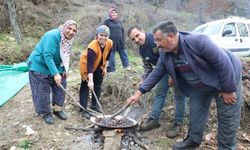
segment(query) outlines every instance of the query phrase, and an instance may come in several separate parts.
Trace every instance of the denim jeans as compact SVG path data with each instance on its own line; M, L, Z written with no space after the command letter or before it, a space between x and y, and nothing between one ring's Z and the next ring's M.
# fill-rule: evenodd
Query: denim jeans
M50 100L50 94L52 91L52 105L57 104L55 105L62 106L64 105L65 97L65 92L59 87L56 84L53 76L46 75L35 71L29 71L29 76L30 86L32 94L32 98L34 105L36 113L43 115L50 113L51 113ZM65 89L66 87L66 79L65 77L61 75L62 79L61 85L62 84Z
M125 68L129 66L129 62L127 53L125 49L118 50L112 49L109 60L109 64L107 70L109 72L115 72L116 70L115 57L116 51L118 52L123 66Z
M188 136L192 138L192 140L198 143L201 143L206 124L208 117L210 105L213 97L216 101L217 110L218 126L218 137L217 135L218 143L218 150L236 150L237 133L240 122L241 112L242 101L241 88L241 79L238 84L236 95L237 99L235 104L231 105L225 104L223 98L219 97L219 93L216 89L207 86L202 88L197 89L193 89L190 94L190 116L189 125Z
M152 110L149 115L149 118L159 120L163 107L165 106L165 102L167 98L168 88L169 90L168 81L168 74L164 75L160 81L159 81L155 90L155 96L153 100L152 106ZM180 124L183 122L185 115L186 102L185 101L185 96L175 88L174 93L175 91L175 96L176 108L174 117L174 121L178 124Z
M187 99L184 94L183 94L178 90L176 89L178 88L174 88L174 93L175 107L174 122L178 124L178 125L182 124L185 116L186 107Z

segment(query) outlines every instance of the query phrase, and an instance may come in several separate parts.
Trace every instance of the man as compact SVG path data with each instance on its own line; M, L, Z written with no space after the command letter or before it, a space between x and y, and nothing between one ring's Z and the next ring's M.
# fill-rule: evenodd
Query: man
M145 33L143 29L140 26L136 25L129 28L128 33L129 38L136 44L139 46L139 51L141 58L142 56L144 67L144 73L142 77L144 81L148 75L152 72L153 68L156 64L158 60L159 56L159 50L157 47L156 43L154 41L153 34L151 33ZM152 110L149 114L149 118L141 125L141 130L146 131L155 128L159 127L160 125L159 121L163 107L164 107L165 101L167 97L168 88L169 88L168 82L169 78L167 73L161 79L157 85L156 89L155 90L155 96L153 100L152 106ZM166 136L172 138L177 136L181 129L185 114L185 96L184 96L178 91L176 91L175 94L176 107L176 111L173 124L171 129L166 132Z
M64 24L59 26L59 28L53 29L45 33L39 42L36 46L34 50L30 55L28 59L29 74L29 78L33 101L36 113L42 116L44 120L47 124L54 124L54 119L51 113L50 100L50 96L52 91L52 96L53 114L65 121L68 117L64 114L63 109L65 98L65 93L60 87L61 84L65 89L67 83L66 79L68 75L69 67L69 62L72 44L77 31L77 26L76 22L72 20L67 20Z
M150 90L160 79L166 72L170 74L174 81L178 89L186 95L190 97L190 110L189 127L187 136L184 140L173 145L174 150L188 149L197 148L201 144L212 98L216 99L218 122L218 149L237 149L237 131L239 126L242 102L241 89L241 63L232 53L219 47L210 40L210 38L205 35L185 32L178 32L173 22L168 22L159 23L153 30L155 40L157 44L163 51L156 66L152 72L147 78L136 93L127 100L127 102L132 104L137 102L142 94Z
M113 47L111 52L108 66L107 71L110 72L114 72L116 71L115 58L116 51L118 52L122 62L123 68L130 68L129 66L129 62L127 53L124 47L125 43L125 39L124 30L122 23L119 19L117 13L116 9L112 7L112 8L109 9L109 18L105 20L103 24L107 26L110 30L110 37L109 37L113 42Z

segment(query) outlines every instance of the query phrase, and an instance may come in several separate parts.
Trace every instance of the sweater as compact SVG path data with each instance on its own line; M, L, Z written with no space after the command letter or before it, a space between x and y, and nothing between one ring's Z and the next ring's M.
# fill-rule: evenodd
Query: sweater
M52 29L44 34L30 55L28 59L28 64L29 70L37 71L38 72L48 75L54 75L59 73L63 73L65 71L63 66L62 65L62 61L60 55L60 45L61 37L59 29Z

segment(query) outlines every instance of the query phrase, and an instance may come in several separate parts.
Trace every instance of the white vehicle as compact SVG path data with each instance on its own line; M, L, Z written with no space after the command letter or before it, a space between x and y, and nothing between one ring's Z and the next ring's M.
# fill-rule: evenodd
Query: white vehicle
M206 23L195 28L193 31L194 32L202 33L207 35L216 43L220 46L225 48L229 50L238 56L249 56L250 54L250 20L245 18L235 17L228 17L230 18L218 20Z

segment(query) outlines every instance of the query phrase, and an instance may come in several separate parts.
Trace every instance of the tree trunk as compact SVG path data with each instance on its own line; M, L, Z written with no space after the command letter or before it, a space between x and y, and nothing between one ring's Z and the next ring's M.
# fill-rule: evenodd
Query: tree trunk
M17 24L17 18L15 9L14 0L7 0L8 10L9 18L12 26L14 30L15 38L18 44L21 44L22 38L22 36L19 28Z

